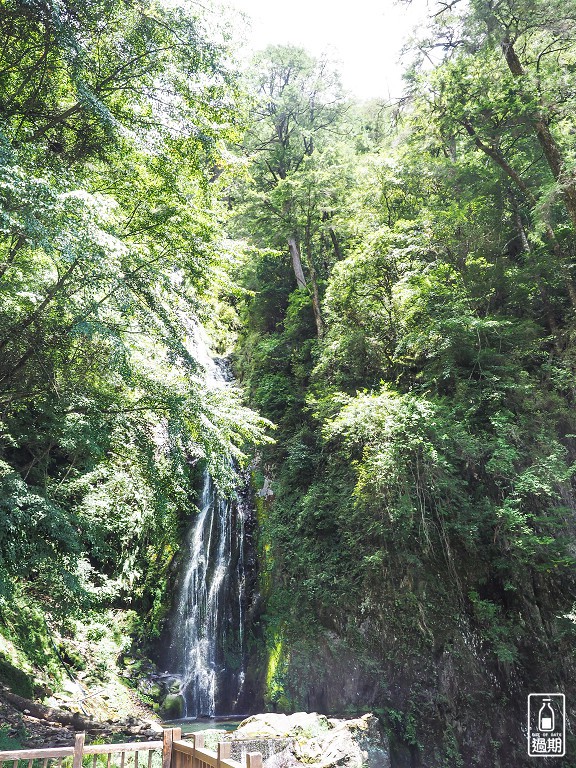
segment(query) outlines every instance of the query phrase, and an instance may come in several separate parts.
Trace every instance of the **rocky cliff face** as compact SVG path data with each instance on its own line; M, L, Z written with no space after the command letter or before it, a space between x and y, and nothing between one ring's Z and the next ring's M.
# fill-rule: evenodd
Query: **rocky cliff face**
M394 641L391 630L379 632L379 646L373 633L365 628L364 647L352 647L330 630L319 628L317 643L295 641L286 652L282 706L301 707L330 714L370 709L376 712L389 737L391 768L457 768L527 766L532 764L526 753L526 705L528 693L553 687L573 699L573 691L568 677L561 678L569 669L570 649L563 648L564 659L558 661L558 678L555 684L550 682L550 664L533 665L533 678L527 677L527 670L505 662L495 662L477 635L463 621L458 631L434 644L431 637L410 647L406 642Z

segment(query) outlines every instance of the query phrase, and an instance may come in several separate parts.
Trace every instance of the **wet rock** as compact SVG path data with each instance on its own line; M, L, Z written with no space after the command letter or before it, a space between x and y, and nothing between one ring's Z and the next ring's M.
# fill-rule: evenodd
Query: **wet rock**
M274 713L254 715L241 722L235 733L236 738L248 739L261 738L267 736L274 738L301 737L305 739L314 737L331 728L327 717L316 713L301 712L288 715Z
M280 752L271 756L265 763L266 768L296 768L303 765L316 768L390 768L390 753L388 740L377 718L371 714L350 720L329 718L315 713L298 713L286 715L272 713L253 716L242 722L233 736L234 741L248 739L291 739L290 744Z

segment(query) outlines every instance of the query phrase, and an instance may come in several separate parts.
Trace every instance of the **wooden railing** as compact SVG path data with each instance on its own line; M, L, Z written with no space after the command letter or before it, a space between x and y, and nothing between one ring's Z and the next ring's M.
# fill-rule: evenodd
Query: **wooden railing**
M216 751L209 750L204 747L204 736L194 734L190 740L182 741L181 728L163 730L163 740L112 744L85 744L85 733L76 734L74 746L39 749L0 751L0 768L262 768L262 755L256 752L247 754L245 767L238 761L231 759L231 742L219 742Z
M93 768L103 767L110 768L117 766L121 768L128 768L128 763L135 768L152 768L154 753L158 755L156 762L160 763L159 755L162 755L162 768L170 768L170 755L166 760L167 748L166 739L156 741L110 744L85 744L85 733L77 733L75 739L74 747L62 747L7 751L0 751L0 768L8 768L4 763L12 763L12 768L24 768L24 762L28 763L28 768L39 768L40 764L44 768L60 768L81 768L91 762ZM146 764L139 759L142 752L148 752ZM88 756L92 760L84 760Z
M209 750L204 747L204 735L193 735L190 741L182 741L179 734L174 734L175 738L172 750L172 768L244 768L241 763L231 758L231 742L218 742L216 751ZM259 752L246 753L246 768L262 768L262 756Z

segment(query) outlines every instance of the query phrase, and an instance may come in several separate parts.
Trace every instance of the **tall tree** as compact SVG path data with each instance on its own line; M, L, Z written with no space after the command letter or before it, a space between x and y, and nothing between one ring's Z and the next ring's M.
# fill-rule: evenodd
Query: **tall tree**
M324 325L321 310L317 260L312 241L313 219L326 215L330 207L329 192L325 190L324 206L318 204L318 195L314 201L306 191L315 187L316 180L307 184L306 177L312 173L329 140L336 139L341 128L345 105L339 79L326 60L315 60L301 49L288 46L269 47L254 59L251 70L250 85L254 97L253 118L245 140L245 148L251 158L251 172L257 194L253 211L260 220L268 220L269 238L267 245L277 246L282 241L288 248L298 288L305 289L309 283L318 336L323 337ZM332 227L331 238L338 248L337 235ZM302 254L306 265L307 279L302 264ZM322 225L327 233L331 227Z
M3 499L0 520L0 601L20 579L54 611L96 594L95 584L110 583L109 595L142 597L152 582L135 578L152 561L151 579L163 573L176 544L177 519L192 504L192 465L205 460L223 487L231 482L231 458L242 459L242 446L261 433L261 421L232 393L206 392L193 344L193 321L209 313L222 253L208 180L213 174L218 141L233 132L235 91L218 45L190 5L106 1L13 2L0 8L0 481Z
M537 252L534 241L542 238L553 255L566 287L572 306L576 306L576 288L572 267L576 221L576 184L570 156L569 118L573 105L574 18L570 3L545 3L516 1L508 4L494 4L479 1L458 13L459 2L437 13L432 42L445 48L449 53L447 60L436 72L431 82L431 96L441 124L447 148L454 135L461 133L470 137L475 147L493 161L506 177L511 189L510 198L520 237L525 236L525 245ZM540 279L544 301L548 302L546 287ZM573 233L568 240L564 232L567 223Z

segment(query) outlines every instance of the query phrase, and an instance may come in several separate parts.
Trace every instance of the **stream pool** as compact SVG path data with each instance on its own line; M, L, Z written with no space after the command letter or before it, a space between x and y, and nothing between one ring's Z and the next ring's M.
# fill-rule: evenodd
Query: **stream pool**
M207 730L219 729L229 731L234 731L238 726L243 718L234 719L226 718L187 718L182 720L167 721L162 723L163 726L172 728L181 726L183 734Z

